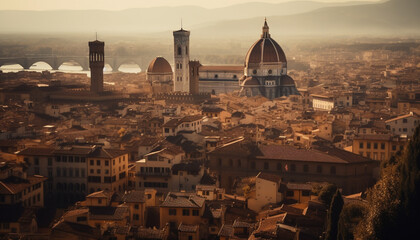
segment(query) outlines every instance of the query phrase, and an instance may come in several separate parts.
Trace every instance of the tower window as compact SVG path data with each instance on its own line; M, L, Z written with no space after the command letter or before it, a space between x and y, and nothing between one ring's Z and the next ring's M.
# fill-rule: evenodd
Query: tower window
M178 55L182 55L182 50L180 46L178 46L178 52L177 50Z

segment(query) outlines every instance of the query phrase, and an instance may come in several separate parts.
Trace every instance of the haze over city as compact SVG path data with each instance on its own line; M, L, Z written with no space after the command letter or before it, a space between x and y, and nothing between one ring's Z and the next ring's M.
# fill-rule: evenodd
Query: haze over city
M420 35L420 0L321 0L317 1L287 0L119 0L15 0L0 4L0 239L42 239L218 240L237 239L260 240L330 240L413 239L420 224Z

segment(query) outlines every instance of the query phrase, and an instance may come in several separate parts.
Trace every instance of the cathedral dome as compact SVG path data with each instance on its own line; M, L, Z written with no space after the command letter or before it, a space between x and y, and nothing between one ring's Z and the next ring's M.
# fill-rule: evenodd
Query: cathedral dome
M161 57L156 57L155 59L151 61L147 70L148 73L154 73L158 74L165 73L172 73L172 69L169 63L165 58Z
M248 66L249 64L272 63L286 63L286 57L281 47L275 40L271 38L269 32L269 28L265 20L263 28L263 33L260 39L254 43L248 51L245 60L245 65Z

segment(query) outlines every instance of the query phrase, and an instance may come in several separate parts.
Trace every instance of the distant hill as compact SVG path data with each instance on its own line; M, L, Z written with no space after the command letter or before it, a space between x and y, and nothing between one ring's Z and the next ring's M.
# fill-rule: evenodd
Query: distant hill
M391 1L375 4L367 4L352 6L344 6L326 7L309 12L285 16L268 16L272 34L284 36L293 35L357 35L376 34L399 37L403 34L409 35L420 34L420 0L391 0ZM262 25L262 20L259 18L251 18L244 20L225 21L214 24L203 25L194 29L194 33L200 36L205 36L217 32L218 35L239 36L249 36L251 31L253 35L258 36Z
M159 32L177 29L180 27L180 19L182 18L184 23L184 27L190 29L198 28L201 26L215 27L219 24L223 25L222 21L256 18L260 20L255 22L259 24L264 16L280 16L303 13L313 11L317 9L334 6L346 6L360 4L360 2L334 3L326 3L310 1L295 1L290 2L276 4L264 3L245 3L222 8L212 9L191 6L169 7L162 7L131 9L119 11L85 10L86 11L74 10L40 11L0 11L0 33L7 33L11 32L20 33L29 33L52 32L62 33L87 32L98 32L102 33L107 32L127 32L136 33ZM234 21L228 23L235 25Z

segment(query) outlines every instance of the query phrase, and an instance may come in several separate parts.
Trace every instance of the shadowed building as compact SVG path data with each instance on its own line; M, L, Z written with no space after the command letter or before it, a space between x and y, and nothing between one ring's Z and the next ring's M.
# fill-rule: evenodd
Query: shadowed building
M269 28L265 20L262 30L261 38L252 45L247 54L245 60L245 67L244 71L245 75L240 79L241 95L250 97L252 96L261 95L271 99L277 98L282 96L299 95L299 93L295 86L294 80L289 76L287 74L287 62L285 54L280 46L269 34Z
M90 88L91 92L96 92L94 93L102 92L103 90L103 79L104 57L104 42L103 42L96 40L95 41L89 42L89 66L91 70L91 86Z

